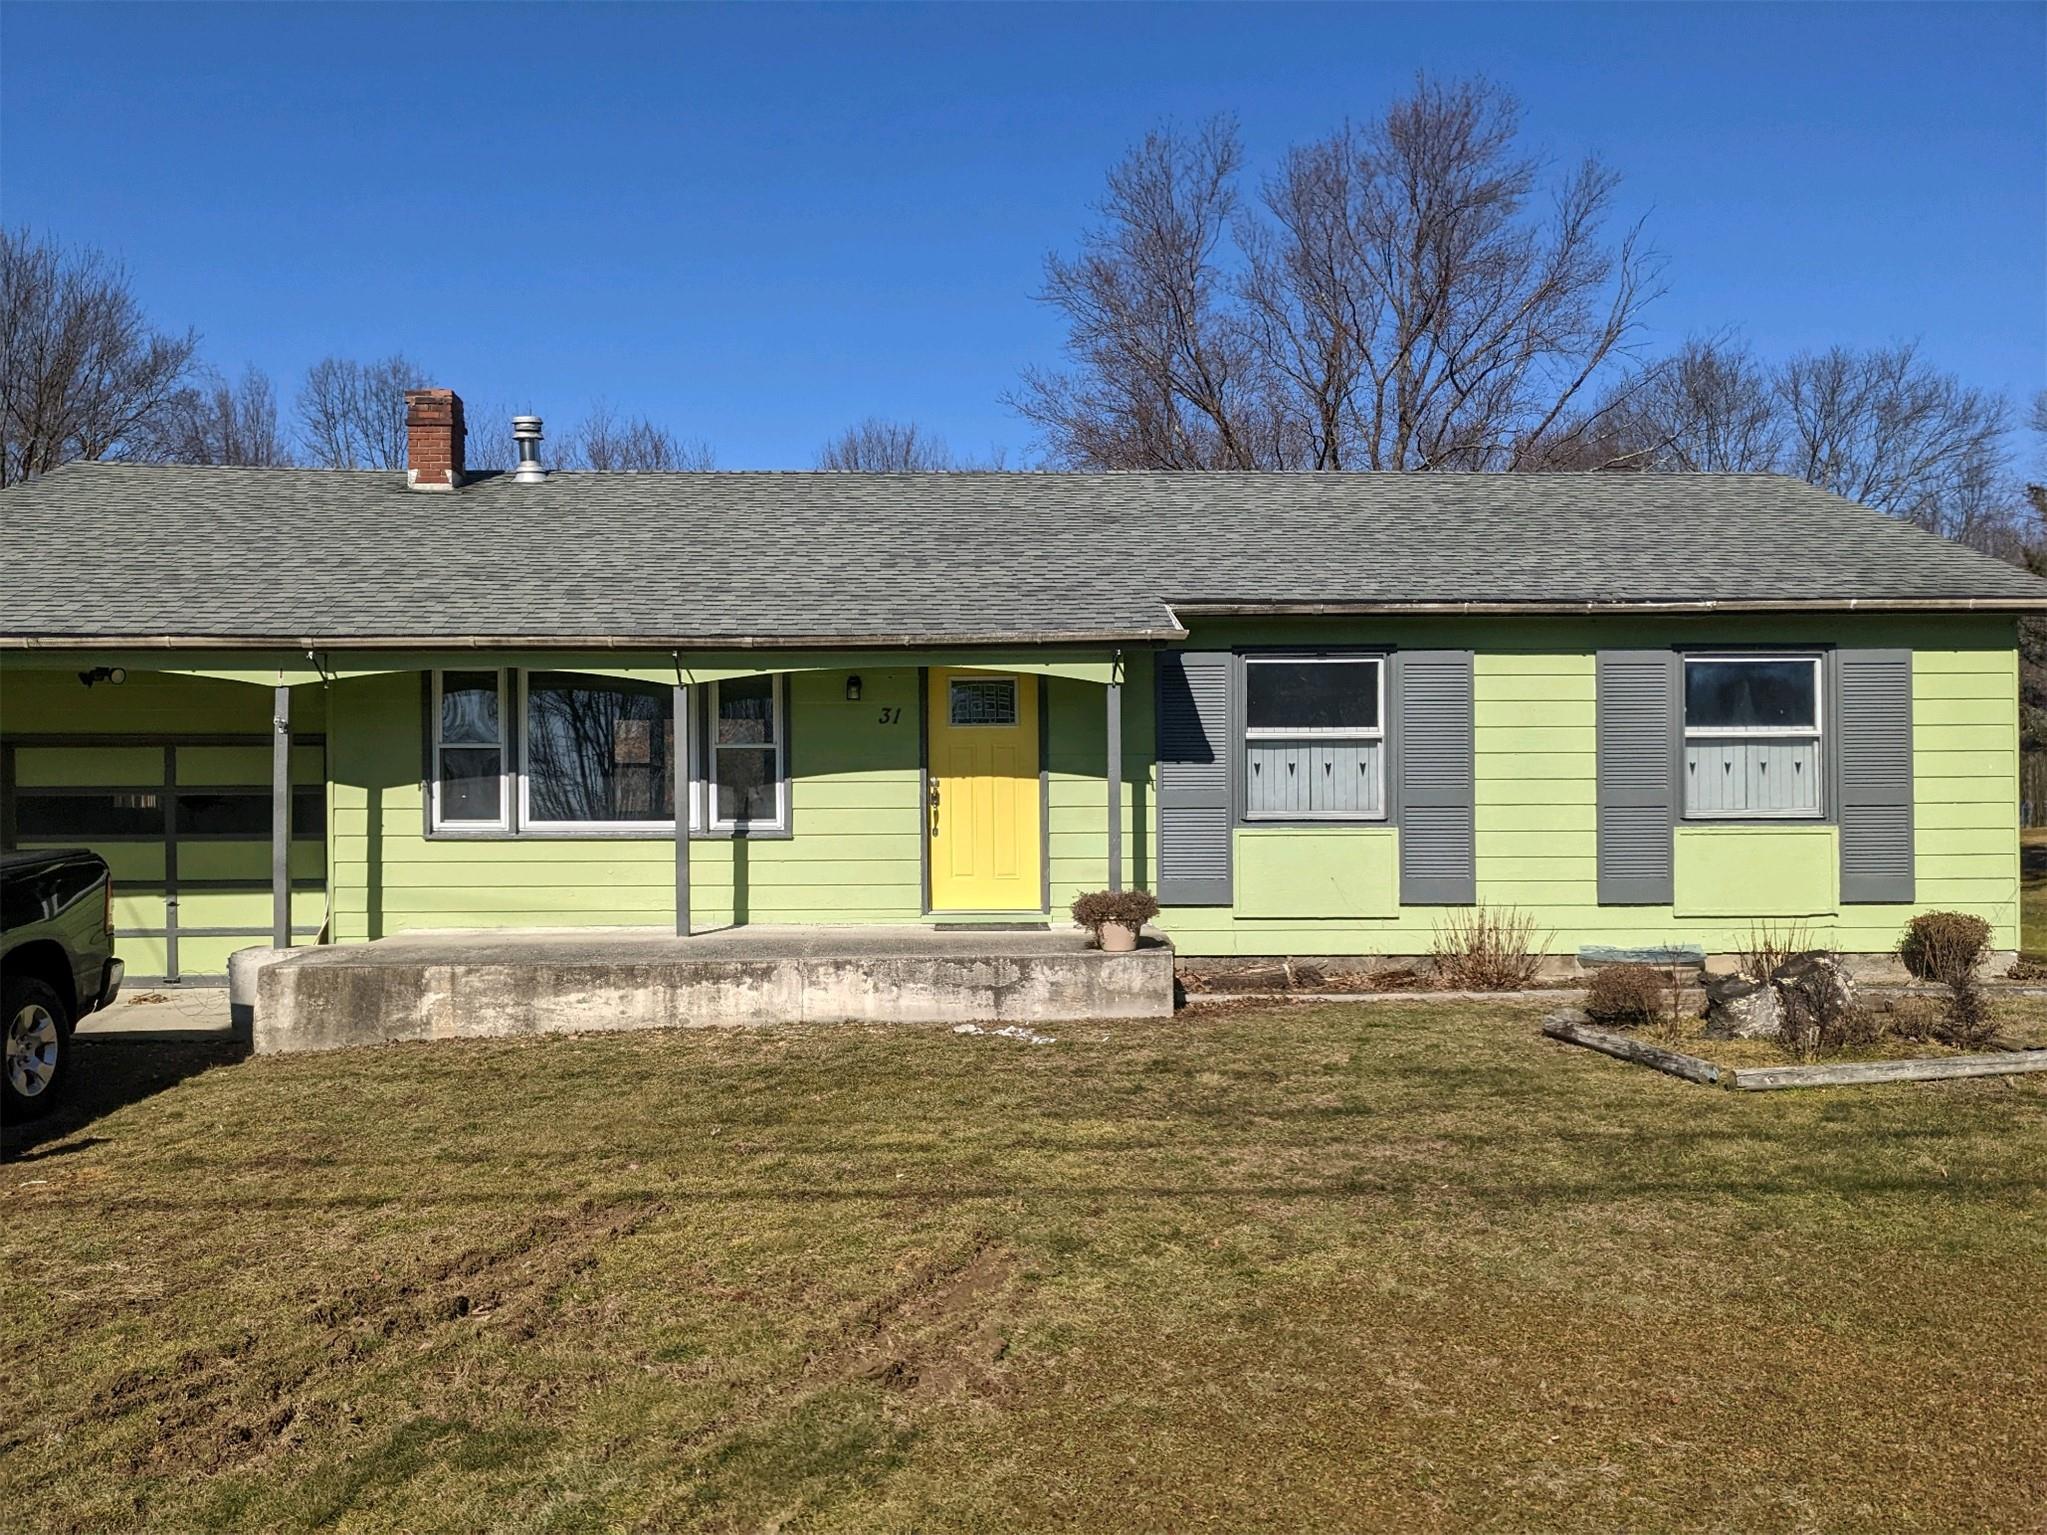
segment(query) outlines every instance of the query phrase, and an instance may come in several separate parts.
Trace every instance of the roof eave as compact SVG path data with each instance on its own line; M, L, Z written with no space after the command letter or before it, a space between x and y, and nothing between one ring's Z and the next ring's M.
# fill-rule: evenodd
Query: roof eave
M1261 601L1174 601L1172 608L1180 619L1234 616L1396 616L1400 615L1575 616L1607 614L1824 613L2018 613L2047 612L2047 596L2038 597L1781 599L1769 600L1481 601L1283 602Z
M1128 629L1036 630L957 633L815 634L765 636L708 634L686 635L518 635L404 634L361 636L283 635L214 635L0 634L0 651L185 650L224 651L284 649L318 651L410 650L699 651L826 649L873 650L1010 647L1022 644L1152 644L1186 638L1186 631L1178 626Z

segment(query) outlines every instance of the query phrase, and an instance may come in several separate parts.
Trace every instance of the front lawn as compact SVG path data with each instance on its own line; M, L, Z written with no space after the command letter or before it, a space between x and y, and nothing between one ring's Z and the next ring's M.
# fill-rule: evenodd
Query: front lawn
M1540 1009L1379 1003L1060 1028L1048 1047L907 1026L422 1045L212 1065L163 1047L82 1044L80 1063L133 1101L37 1142L0 1170L0 1499L6 1529L486 1530L2001 1529L2037 1528L2047 1477L2047 1082L1990 1081L1750 1096L1697 1087L1537 1037Z

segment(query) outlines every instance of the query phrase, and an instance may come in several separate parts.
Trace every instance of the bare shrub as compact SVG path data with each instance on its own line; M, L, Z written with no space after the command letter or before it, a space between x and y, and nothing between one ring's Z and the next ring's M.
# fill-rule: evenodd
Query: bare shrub
M1151 893L1140 890L1086 892L1076 897L1071 906L1071 914L1076 924L1089 930L1099 944L1104 927L1112 923L1128 927L1133 932L1139 931L1159 914L1159 903Z
M1675 1045L1681 1043L1691 1032L1697 1015L1686 1010L1682 980L1674 967L1668 976L1663 1009L1658 1019L1658 1033L1664 1044Z
M1824 1012L1793 1004L1788 994L1777 1042L1787 1052L1806 1062L1846 1050L1867 1048L1879 1042L1892 1027L1892 1020L1867 1006L1855 1005L1842 1009Z
M1909 921L1896 952L1909 971L1916 977L1952 985L1955 975L1974 972L1986 958L1991 932L1989 923L1977 915L1939 911L1920 914Z
M1549 935L1536 939L1534 917L1513 907L1493 909L1481 902L1470 908L1451 911L1437 928L1431 951L1435 966L1446 985L1459 989L1501 991L1525 988L1536 979Z
M1921 1042L1939 1040L1945 1027L1945 1010L1931 997L1907 994L1896 997L1892 1003L1889 1019L1889 1030L1899 1038Z
M1807 1060L1843 1049L1871 1044L1882 1034L1882 1019L1866 1008L1857 1005L1841 971L1838 957L1829 951L1808 951L1794 955L1773 969L1770 978L1782 1005L1777 1042L1789 1053Z
M1941 983L1949 988L1946 1017L1937 1037L1960 1048L1982 1044L1996 1029L1980 981L1980 969L1988 957L1991 928L1986 920L1968 913L1932 912L1913 917L1907 926L1897 952L1913 975Z
M1779 966L1794 956L1813 951L1808 931L1803 923L1792 923L1781 929L1769 922L1752 925L1748 943L1737 954L1741 974L1748 979L1760 983L1768 983Z
M1666 982L1662 972L1647 964L1631 963L1604 966L1593 973L1583 1008L1588 1017L1599 1022L1642 1024L1657 1019L1663 1007Z

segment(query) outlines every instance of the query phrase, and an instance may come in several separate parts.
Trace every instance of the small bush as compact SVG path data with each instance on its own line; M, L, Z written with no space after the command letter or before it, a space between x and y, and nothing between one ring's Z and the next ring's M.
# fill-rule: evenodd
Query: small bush
M1896 952L1913 976L1953 986L1956 976L1973 975L1986 958L1991 932L1989 923L1976 915L1953 912L1928 912L1912 918L1908 924Z
M1891 1020L1869 1007L1855 1005L1823 1015L1793 1006L1788 999L1776 1042L1787 1052L1807 1062L1848 1049L1866 1048L1880 1041L1891 1026Z
M1748 943L1737 955L1741 976L1758 983L1768 983L1779 966L1796 955L1812 951L1809 935L1803 924L1794 923L1780 930L1771 923L1752 925Z
M1906 994L1898 996L1892 1001L1889 1023L1891 1032L1902 1039L1921 1042L1939 1040L1946 1027L1945 1009L1930 996Z
M1978 974L1988 955L1991 930L1987 921L1971 914L1951 912L1924 913L1910 920L1898 949L1899 957L1914 975L1949 987L1946 1022L1938 1037L1961 1048L1977 1045L1988 1039L1995 1028Z
M1547 938L1535 939L1535 918L1512 907L1495 910L1481 902L1469 909L1453 911L1437 929L1431 952L1439 976L1451 988L1492 991L1516 990L1528 986L1538 975Z
M1156 898L1150 893L1142 890L1126 890L1118 892L1102 891L1085 893L1075 898L1070 909L1075 924L1088 929L1099 940L1103 927L1110 923L1124 924L1136 931L1157 917L1159 908Z
M1595 1021L1643 1025L1659 1017L1663 1008L1666 980L1662 972L1646 964L1629 963L1603 966L1592 974L1584 1007L1585 1014Z

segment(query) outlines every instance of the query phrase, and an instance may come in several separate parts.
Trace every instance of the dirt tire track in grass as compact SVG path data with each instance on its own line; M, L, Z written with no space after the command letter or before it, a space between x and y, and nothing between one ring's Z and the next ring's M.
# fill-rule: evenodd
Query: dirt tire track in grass
M919 1431L918 1416L936 1408L991 1402L1002 1393L1000 1363L1008 1351L1009 1313L1003 1299L1020 1265L1013 1251L984 1229L975 1233L962 1256L925 1261L903 1284L857 1308L805 1356L797 1373L767 1382L676 1447L693 1491L686 1523L706 1530L779 1529L802 1520L863 1485L872 1486L894 1469ZM770 1508L747 1486L746 1463L779 1440L800 1440L836 1415L852 1421L841 1437L858 1435L862 1397L873 1442L858 1455L823 1456L784 1486Z
M664 1204L643 1202L597 1203L586 1199L568 1211L536 1215L503 1240L423 1263L412 1274L353 1282L318 1295L304 1311L305 1319L326 1332L316 1356L273 1357L258 1334L245 1330L215 1347L187 1351L170 1365L130 1369L97 1393L72 1422L77 1427L138 1412L152 1413L155 1435L126 1459L128 1474L177 1470L214 1474L299 1443L307 1429L336 1419L349 1392L335 1388L373 1363L386 1367L393 1346L425 1354L443 1346L453 1323L500 1328L519 1341L533 1338L560 1292L597 1264L604 1249L665 1212Z

